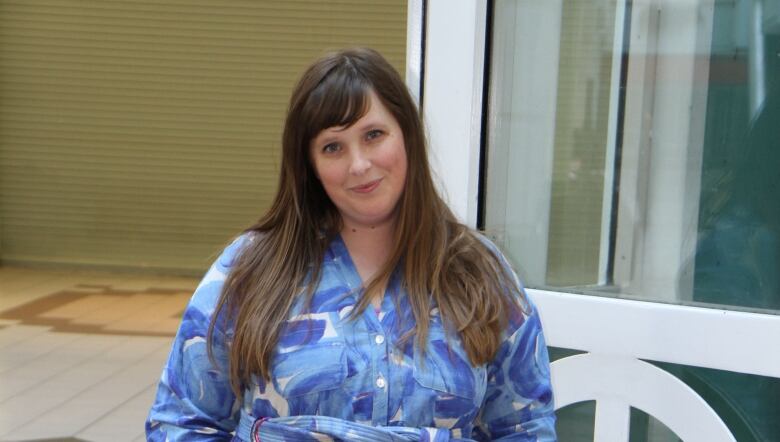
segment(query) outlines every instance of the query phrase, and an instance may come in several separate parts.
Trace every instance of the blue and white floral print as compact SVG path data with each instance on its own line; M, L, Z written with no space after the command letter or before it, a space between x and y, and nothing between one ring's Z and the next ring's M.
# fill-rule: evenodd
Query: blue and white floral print
M307 314L303 312L303 301L296 302L282 331L272 365L272 379L268 383L258 376L239 402L232 393L226 371L228 356L226 346L232 335L231 327L218 320L214 337L216 367L209 359L206 346L206 332L224 281L243 244L252 239L244 235L227 247L205 276L188 304L159 384L157 394L145 427L149 441L215 440L249 440L237 432L240 419L244 428L256 419L301 416L328 416L330 422L354 423L376 427L407 427L449 430L447 440L470 440L555 441L554 416L547 352L537 311L529 304L528 314L513 316L493 363L472 367L458 337L446 335L437 308L432 308L427 350L423 352L410 340L404 345L396 345L404 332L413 326L413 315L397 274L391 280L379 310L368 308L354 321L347 317L357 302L361 280L340 237L334 239L324 257L321 279Z

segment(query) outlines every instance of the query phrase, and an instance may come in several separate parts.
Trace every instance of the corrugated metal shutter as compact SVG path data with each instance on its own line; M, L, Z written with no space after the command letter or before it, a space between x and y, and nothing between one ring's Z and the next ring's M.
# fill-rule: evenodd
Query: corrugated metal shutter
M225 241L265 211L275 191L279 159L278 148L284 113L291 88L303 68L326 49L365 44L381 51L403 73L406 31L406 1L257 1L126 0L91 2L71 0L0 1L0 257L3 262L56 263L201 271Z

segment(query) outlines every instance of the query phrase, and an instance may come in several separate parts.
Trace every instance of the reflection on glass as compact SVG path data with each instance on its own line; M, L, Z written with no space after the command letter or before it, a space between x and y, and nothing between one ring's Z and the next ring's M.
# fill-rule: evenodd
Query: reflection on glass
M694 268L694 300L713 303L772 309L780 308L780 205L776 203L780 186L780 156L778 124L780 120L780 90L778 81L778 52L780 48L780 33L763 34L763 7L761 2L738 2L742 8L732 11L716 9L714 18L725 25L714 29L710 65L702 173L702 188L698 221L698 237ZM725 26L729 19L733 26Z
M678 2L665 0L629 3L624 0L556 1L501 1L495 4L489 111L488 165L484 220L486 231L504 246L529 286L688 304L721 304L740 309L780 310L780 204L775 203L780 187L780 152L778 130L780 115L780 2L751 0Z
M780 311L780 88L780 0L687 1L653 0L634 2L623 0L496 0L494 6L489 95L487 171L483 228L504 248L530 287L676 303L754 310L776 314ZM780 441L780 379L677 366L666 368L698 392L722 418L738 441ZM632 413L632 441L676 440L657 421ZM566 431L592 432L592 423L582 413L564 412Z

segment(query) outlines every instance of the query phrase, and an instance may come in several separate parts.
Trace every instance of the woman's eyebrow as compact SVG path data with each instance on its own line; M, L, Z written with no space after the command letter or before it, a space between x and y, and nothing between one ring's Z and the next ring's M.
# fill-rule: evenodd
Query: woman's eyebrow
M328 134L330 135L325 135L316 137L312 140L313 144L320 145L324 145L329 144L338 140L338 138L336 135L332 135Z
M370 120L360 125L359 128L361 131L370 129L378 127L383 128L387 126L386 124L380 121Z
M348 128L345 126L336 126L332 127L329 127L322 130L315 136L312 138L312 142L318 143L329 142L335 141L343 131Z

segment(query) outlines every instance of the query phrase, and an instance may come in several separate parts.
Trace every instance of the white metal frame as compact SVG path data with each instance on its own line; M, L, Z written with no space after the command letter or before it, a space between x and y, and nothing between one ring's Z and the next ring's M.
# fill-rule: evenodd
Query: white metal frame
M596 400L596 416L594 430L594 441L628 441L630 432L630 407L640 409L662 423L684 441L719 442L734 442L734 438L714 410L694 391L676 377L646 362L634 358L586 353L555 361L551 367L551 375L554 381L556 408L583 401Z
M661 422L686 442L732 442L734 438L718 416L700 396L676 377L642 360L665 362L780 378L780 352L766 350L777 348L776 337L780 335L780 316L616 299L534 290L528 292L540 311L548 345L588 352L555 361L550 368L557 408L581 401L596 400L595 441L628 441L629 406L641 409Z
M685 385L643 359L739 372L780 378L780 352L775 341L780 334L780 316L543 291L528 290L540 311L548 345L584 351L588 353L559 360L552 365L552 377L558 407L585 400L597 399L596 440L628 441L628 406L640 408L660 420L685 441L734 441L733 437L720 419L698 395ZM483 51L485 36L486 0L428 0L425 49L424 114L428 122L436 171L455 211L467 224L475 225L481 110ZM659 0L668 5L677 5L688 18L695 18L710 0ZM627 106L633 103L641 108L658 100L676 97L652 95L645 89L629 91ZM640 137L647 132L641 120L625 128L625 135L641 143L654 142ZM634 75L646 76L665 68L652 60L641 60ZM694 65L675 66L676 72L691 76L699 74ZM632 192L640 192L644 172L639 167ZM685 40L695 48L701 44L700 33ZM676 180L683 188L694 180L688 176L677 176ZM634 158L623 158L636 163L645 161L637 147ZM644 26L658 25L652 15L645 16ZM689 208L679 207L679 219L686 218ZM697 125L692 124L693 132L684 137L695 141ZM634 8L657 0L633 1ZM637 232L617 232L628 238ZM690 130L673 126L671 130ZM643 78L651 84L654 78ZM630 269L615 269L628 273Z
M780 334L780 316L776 315L687 306L555 292L529 289L529 293L542 314L542 320L548 345L604 355L612 355L724 370L748 374L780 378L780 352L777 341Z
M423 109L428 129L432 165L438 176L442 192L456 215L462 222L475 227L477 214L477 198L479 154L481 128L483 73L487 0L427 1L427 28L425 46L425 62Z
M612 228L612 219L611 215L614 195L613 190L615 159L617 128L619 121L618 109L619 105L619 89L621 73L623 50L624 22L626 7L626 0L617 0L615 10L614 34L612 47L611 92L609 100L609 107L607 137L605 149L604 182L602 199L601 232L601 243L599 257L598 285L607 285L607 271L609 260L609 252L610 232Z
M423 43L422 39L424 26L424 0L408 0L407 7L407 34L406 57L406 82L413 96L419 105L422 76L422 57Z

